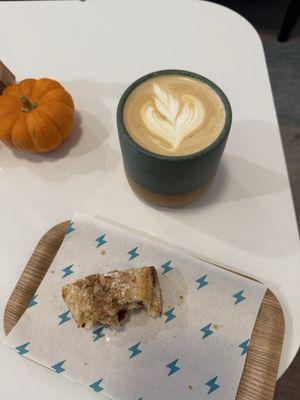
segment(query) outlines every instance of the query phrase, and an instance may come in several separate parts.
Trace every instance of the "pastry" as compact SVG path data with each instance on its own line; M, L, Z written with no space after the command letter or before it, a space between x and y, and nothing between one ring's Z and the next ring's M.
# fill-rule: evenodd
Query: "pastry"
M72 315L79 327L83 327L89 329L97 323L107 326L117 327L124 318L128 310L143 308L152 316L160 316L162 311L162 298L156 271L154 267L150 267L134 268L126 270L120 271L115 270L104 274L94 274L78 280L66 285L62 287L62 296Z

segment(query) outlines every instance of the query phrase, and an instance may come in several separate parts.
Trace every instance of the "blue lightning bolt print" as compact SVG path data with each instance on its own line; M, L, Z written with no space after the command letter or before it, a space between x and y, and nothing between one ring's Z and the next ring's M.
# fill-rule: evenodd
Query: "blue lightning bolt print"
M176 366L177 363L179 359L177 359L173 361L166 365L167 368L169 368L169 371L168 376L170 376L174 374L175 373L180 370L180 367Z
M70 222L65 231L65 235L69 234L70 233L76 229L74 228L73 227L73 222Z
M138 255L139 257L139 253L137 252L137 248L139 247L135 247L135 248L129 251L128 253L129 257L129 261L137 257Z
M247 353L249 349L249 345L250 339L247 339L247 340L243 342L240 345L239 343L239 347L242 349L241 356L242 356Z
M136 356L142 352L143 351L139 349L139 347L141 344L141 342L138 343L130 347L128 350L132 352L132 353L129 358L130 359Z
M30 308L38 304L37 300L36 302L37 295L34 295L30 301L27 306L27 308Z
M64 278L74 273L73 269L72 271L73 264L72 264L68 266L62 269L62 270L64 273L62 277L63 278Z
M104 234L100 236L96 239L97 244L96 246L97 248L105 244L106 243L108 242L104 239L106 235Z
M51 366L52 369L58 374L59 374L65 371L65 367L64 369L62 366L65 362L65 360L62 361L57 363Z
M168 318L165 321L165 323L167 323L173 319L177 317L175 316L177 315L173 314L173 312L175 308L174 307L170 309L165 312L164 311L164 315Z
M28 351L27 347L30 343L31 342L27 342L27 343L22 344L24 345L20 345L16 347L15 348L20 355L23 355L29 352L29 349Z
M216 390L221 386L217 384L216 381L218 377L219 376L216 376L207 382L206 383L206 384L209 388L208 395L215 391Z
M104 379L99 379L101 380L98 380L95 382L89 385L89 387L97 393L101 392L103 389L104 388L100 386L100 385L103 380Z
M97 327L97 328L93 330L93 342L94 342L105 336L103 333L103 330L105 328L101 325Z
M163 270L162 275L165 274L174 269L170 264L171 264L172 260L169 260L169 261L161 265L160 268L164 269Z
M245 300L245 298L247 297L243 296L244 290L242 290L232 295L232 297L236 298L235 299L235 303L234 303L235 305L239 303L244 300Z
M58 324L59 325L63 324L68 321L72 319L69 316L70 311L67 311L63 313L58 316L58 317L60 320Z
M208 285L209 282L206 281L207 275L204 275L202 276L196 280L196 281L199 285L197 289L199 290L200 289L207 285Z
M212 324L211 323L207 325L200 329L203 333L202 339L204 339L208 336L212 334L213 332L210 328Z

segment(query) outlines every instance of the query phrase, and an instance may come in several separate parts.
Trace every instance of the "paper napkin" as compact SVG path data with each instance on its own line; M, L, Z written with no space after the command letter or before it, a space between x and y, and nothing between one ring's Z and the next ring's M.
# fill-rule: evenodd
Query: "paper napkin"
M85 385L99 397L103 396L115 400L145 400L206 399L235 400L246 357L253 328L266 287L258 283L207 263L143 235L100 219L95 219L76 213L67 230L65 238L49 270L20 320L5 340L5 344L21 355L50 368L54 372ZM152 318L142 310L131 314L130 319L117 331L98 325L89 331L77 327L61 296L61 286L90 274L150 265L156 266L164 304L162 317Z

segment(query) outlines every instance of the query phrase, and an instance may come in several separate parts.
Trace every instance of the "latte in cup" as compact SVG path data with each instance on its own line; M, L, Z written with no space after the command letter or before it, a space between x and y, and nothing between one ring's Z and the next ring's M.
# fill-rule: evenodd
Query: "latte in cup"
M225 122L225 110L224 105L217 93L206 83L192 77L176 74L155 76L143 82L132 91L126 101L123 114L124 122L127 131L134 141L147 150L154 153L167 156L182 156L195 153L208 147L218 138L223 129Z
M121 97L118 105L117 116L118 133L126 177L132 189L142 198L148 202L167 207L178 207L189 203L200 197L208 190L214 179L229 134L232 117L230 104L225 94L214 82L198 74L192 72L179 70L164 70L150 73L133 82L125 91Z

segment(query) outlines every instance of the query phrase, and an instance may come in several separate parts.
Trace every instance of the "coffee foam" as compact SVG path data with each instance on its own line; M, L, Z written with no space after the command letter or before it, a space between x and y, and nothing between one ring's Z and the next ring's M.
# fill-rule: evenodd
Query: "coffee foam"
M126 102L124 109L124 123L129 134L139 145L152 152L164 155L175 156L194 153L210 145L218 137L222 130L225 122L225 110L221 100L214 90L204 83L196 79L172 74L174 75L163 75L149 79L133 90Z

